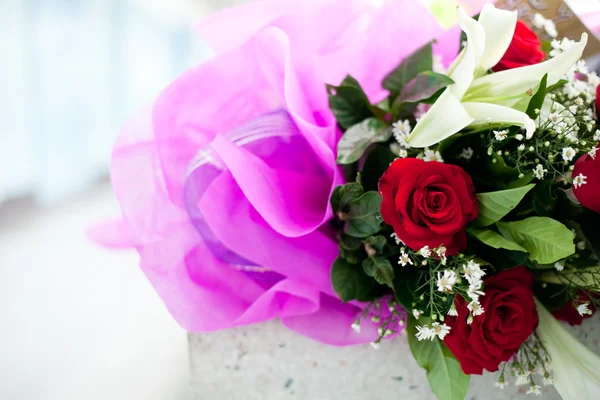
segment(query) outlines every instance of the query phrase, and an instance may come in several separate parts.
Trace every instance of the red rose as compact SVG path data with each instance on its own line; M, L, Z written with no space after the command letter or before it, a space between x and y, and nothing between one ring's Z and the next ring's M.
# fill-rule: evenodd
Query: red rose
M395 161L390 165L379 181L379 191L382 196L381 213L385 222L393 227L396 235L409 247L416 251L425 246L436 247L443 245L447 248L447 254L453 255L465 249L467 244L465 228L468 223L475 219L478 213L478 203L472 181L469 175L458 166L436 162L428 162L413 158L403 158Z
M540 41L536 34L525 24L521 21L517 21L515 31L511 43L503 56L496 66L491 69L495 72L539 63L543 60L545 56L542 50Z
M534 277L525 267L521 266L500 272L485 280L484 285L484 294L479 300L484 310L483 314L474 317L470 326L467 322L469 311L465 300L457 296L455 304L458 313L457 317L447 317L445 321L451 329L444 342L460 363L462 370L467 374L482 374L484 368L491 372L496 371L500 363L508 361L530 335L537 326L539 321L531 287L534 282Z
M559 309L552 312L552 314L556 319L564 321L572 325L581 325L584 319L592 316L595 309L592 307L590 307L592 314L587 314L582 316L573 305L573 301L569 301L569 302ZM591 301L590 297L588 295L581 291L577 300L580 302Z
M577 187L573 186L573 192L579 202L587 208L596 212L600 213L600 151L594 160L589 154L583 155L576 161L573 172L573 178L578 177L581 173L585 178L585 184L579 185Z

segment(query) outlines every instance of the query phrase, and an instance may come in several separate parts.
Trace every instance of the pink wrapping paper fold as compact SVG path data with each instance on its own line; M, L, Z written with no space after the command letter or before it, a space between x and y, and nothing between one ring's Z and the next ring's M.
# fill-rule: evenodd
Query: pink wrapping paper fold
M337 84L349 73L356 77L374 102L386 95L380 84L384 76L407 55L443 33L432 16L415 0L390 0L378 7L366 0L265 1L222 12L201 23L197 29L215 47L216 57L182 75L161 94L151 109L144 110L123 129L114 149L111 171L114 188L122 208L123 219L93 232L96 239L112 247L135 246L141 257L142 268L177 321L189 331L209 331L280 318L286 326L306 336L335 346L369 342L377 338L377 327L363 322L361 333L352 333L351 326L363 306L359 303L344 303L335 296L328 274L337 253L337 243L327 227L330 193L343 179L335 161L335 147L340 134L328 105L325 83ZM442 39L436 48L448 61L456 51L459 39L455 32Z

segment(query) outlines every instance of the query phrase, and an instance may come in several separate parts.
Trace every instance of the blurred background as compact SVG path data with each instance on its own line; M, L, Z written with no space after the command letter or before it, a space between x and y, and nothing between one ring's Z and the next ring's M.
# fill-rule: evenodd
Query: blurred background
M45 399L123 399L174 400L191 398L188 389L188 362L186 333L176 325L137 266L137 256L133 251L110 252L95 245L84 235L90 224L120 213L108 180L108 164L112 145L122 123L138 109L146 105L179 73L211 56L211 52L192 29L193 22L218 9L243 0L0 0L0 87L2 91L0 98L0 399L16 400ZM591 25L600 28L600 0L572 0L567 3Z

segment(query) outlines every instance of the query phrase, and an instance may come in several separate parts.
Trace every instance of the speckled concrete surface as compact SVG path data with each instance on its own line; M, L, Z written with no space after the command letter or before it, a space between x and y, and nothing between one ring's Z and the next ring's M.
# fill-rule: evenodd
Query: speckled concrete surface
M436 400L430 390L424 372L413 359L404 336L383 343L378 351L367 345L339 348L322 345L288 330L278 320L263 324L204 334L189 334L192 386L195 399L266 400L285 399L336 400L368 400L373 399ZM502 390L495 387L497 374L489 374L472 379L467 400L502 400L524 398L526 389L512 385ZM588 346L598 352L600 320L595 317L573 331L584 340ZM543 398L547 400L559 400L559 396L553 388L543 388Z

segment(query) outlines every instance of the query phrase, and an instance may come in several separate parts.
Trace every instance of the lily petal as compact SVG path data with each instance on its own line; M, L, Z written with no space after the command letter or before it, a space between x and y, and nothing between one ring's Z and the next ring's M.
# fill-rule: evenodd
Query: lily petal
M567 331L548 311L536 298L536 303L539 320L539 324L536 332L552 361L552 368L555 387L563 399L571 399L588 400L597 399L600 392L600 357L589 349Z
M488 70L497 64L503 56L511 43L516 28L517 18L517 12L498 9L490 4L486 4L483 8L478 20L485 32L485 49L482 56L480 64L482 71Z
M486 125L490 124L495 125L516 125L524 127L526 130L526 135L527 139L531 138L536 129L534 121L525 113L508 107L489 103L465 102L461 104L467 112L473 119L471 126Z
M446 89L415 127L407 141L411 147L422 148L438 143L444 139L456 133L473 122L473 118L470 117L458 98L453 95L450 89Z
M568 50L545 62L528 66L506 70L491 74L475 79L472 84L465 97L466 101L477 101L478 98L505 98L524 94L527 90L536 88L539 84L541 77L548 73L548 78L547 83L549 86L558 82L581 57L584 49L587 43L587 34L583 33L580 41L572 45ZM518 102L518 99L512 102Z
M477 68L479 64L484 51L485 41L485 32L482 25L466 14L462 8L459 8L458 15L459 24L461 28L465 33L467 37L467 45L465 49L459 56L456 63L451 66L449 76L456 82L449 87L453 94L458 98L462 98L472 83Z

